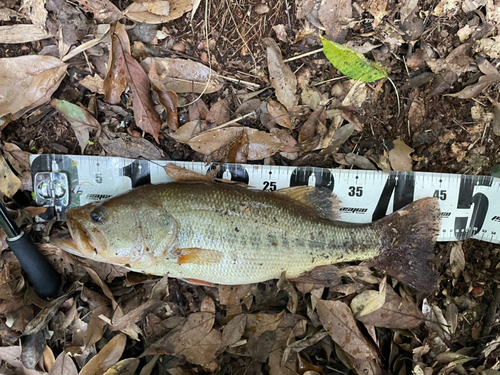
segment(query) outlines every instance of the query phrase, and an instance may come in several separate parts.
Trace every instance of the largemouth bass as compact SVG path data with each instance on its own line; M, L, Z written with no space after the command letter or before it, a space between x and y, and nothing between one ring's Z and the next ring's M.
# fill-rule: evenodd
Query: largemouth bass
M434 198L421 199L372 224L352 224L334 220L333 196L329 190L304 186L273 192L258 191L230 185L201 182L175 182L173 183L142 186L122 195L103 201L68 210L66 216L71 238L54 240L61 248L76 255L95 260L124 266L134 271L155 275L167 275L171 277L198 280L209 283L232 285L255 283L277 278L286 271L286 277L292 279L319 268L341 262L371 260L371 264L406 284L421 290L429 290L434 285L435 275L429 263L440 226L441 217L438 200Z

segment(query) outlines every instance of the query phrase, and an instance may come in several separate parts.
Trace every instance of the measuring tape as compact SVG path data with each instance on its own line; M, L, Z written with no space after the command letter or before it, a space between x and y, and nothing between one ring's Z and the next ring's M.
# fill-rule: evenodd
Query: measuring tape
M365 223L375 221L418 199L431 196L439 199L442 215L442 224L438 241L453 241L473 238L494 243L500 243L500 179L489 176L458 175L424 172L390 172L302 167L231 164L207 164L199 162L182 162L138 160L114 157L107 157L47 154L30 156L35 196L37 204L48 208L40 219L49 220L55 216L62 221L68 208L106 199L144 184L173 182L162 167L168 163L173 163L192 171L204 174L213 169L218 170L217 177L245 183L254 188L273 191L293 186L305 185L328 188L342 200L341 220L356 223Z

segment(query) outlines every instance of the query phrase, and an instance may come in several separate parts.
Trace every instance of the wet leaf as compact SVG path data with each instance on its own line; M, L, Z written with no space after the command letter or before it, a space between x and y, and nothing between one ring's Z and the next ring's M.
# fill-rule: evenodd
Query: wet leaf
M393 141L394 146L389 152L389 159L392 169L396 171L412 171L413 166L412 161L410 154L414 152L415 150L408 146L400 140Z
M367 59L360 53L342 45L321 37L325 55L332 64L336 68L348 77L357 80L364 82L372 82L387 77L387 70L375 62Z
M103 375L134 375L139 365L140 360L136 358L129 358L120 361L110 367Z
M228 324L224 328L222 332L222 341L221 346L224 347L230 346L234 344L240 340L245 330L246 324L246 314L240 314L230 320Z
M360 331L349 307L345 304L339 301L318 300L316 306L317 311L321 322L332 338L346 353L357 359L364 360L368 360L376 358L367 341Z
M21 181L12 171L10 167L4 157L0 154L0 192L10 198L18 191L21 186Z
M119 360L125 348L127 337L124 333L120 333L109 341L82 369L79 375L102 375L112 366Z
M77 375L78 373L77 369L71 357L67 353L63 351L57 358L54 364L47 375Z
M222 87L214 72L210 75L210 68L200 63L189 60L166 58L147 58L141 63L146 72L149 72L151 64L155 64L158 75L161 77L161 81L165 87L177 93L199 93L203 92L206 94L213 93L221 89ZM207 86L208 78L210 77L210 81Z
M355 318L359 320L359 318L381 308L384 304L386 300L386 277L382 282L379 287L379 291L369 290L365 291L358 295L354 297L352 301L350 306Z
M410 329L419 326L424 321L424 317L416 304L400 297L390 286L386 286L386 295L384 304L379 308L365 315L356 317L356 319L367 325L379 327L398 329Z
M2 78L0 82L0 117L11 114L12 118L16 119L26 112L49 101L52 94L58 87L63 78L67 68L67 64L63 63L58 59L53 57L47 56L29 55L11 58L4 58L0 59L0 70L2 73Z
M158 113L156 112L150 95L151 87L148 77L138 62L133 57L128 54L125 54L125 60L128 66L123 73L131 89L133 97L134 118L137 126L144 131L150 134L155 138L156 142L159 142L158 136L161 128L161 124Z
M77 139L83 154L89 140L89 135L90 131L97 131L100 127L100 125L96 119L85 109L64 100L53 99L50 104L67 119L75 133Z
M288 111L292 110L296 103L295 95L297 88L297 80L294 74L288 65L283 62L282 54L278 46L274 40L270 38L267 38L263 40L267 48L267 60L270 80L272 85L276 91L276 95L279 102L285 106Z
M159 24L164 23L169 21L170 7L169 1L157 0L159 1L139 2L134 2L125 9L124 14L126 17L133 21L140 22L148 24Z
M123 71L123 65L124 53L130 54L130 44L128 36L124 26L120 23L116 23L110 30L111 40L111 49L109 54L108 69L106 76L103 83L103 90L105 94L105 98L104 101L109 104L116 104L120 103L122 94L126 87L127 81Z

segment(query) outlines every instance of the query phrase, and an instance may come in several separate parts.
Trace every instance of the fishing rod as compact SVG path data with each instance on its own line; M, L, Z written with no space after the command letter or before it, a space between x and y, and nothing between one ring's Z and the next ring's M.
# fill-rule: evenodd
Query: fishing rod
M61 284L61 277L49 262L41 253L28 234L20 229L9 215L4 204L0 200L0 227L4 230L7 235L7 242L10 248L19 261L29 280L33 286L36 293L43 298L54 298L58 296Z

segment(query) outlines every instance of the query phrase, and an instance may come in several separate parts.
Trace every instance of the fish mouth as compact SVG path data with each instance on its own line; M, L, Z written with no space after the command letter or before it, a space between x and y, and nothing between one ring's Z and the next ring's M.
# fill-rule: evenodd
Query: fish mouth
M75 240L71 236L69 232L61 232L51 236L50 241L61 249L71 254L79 256L83 256Z

